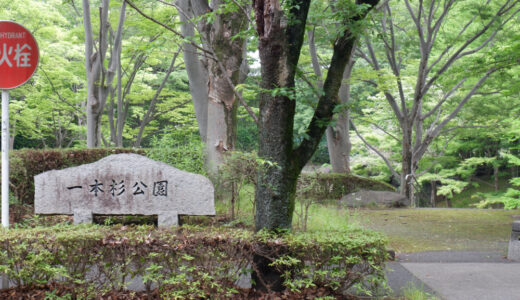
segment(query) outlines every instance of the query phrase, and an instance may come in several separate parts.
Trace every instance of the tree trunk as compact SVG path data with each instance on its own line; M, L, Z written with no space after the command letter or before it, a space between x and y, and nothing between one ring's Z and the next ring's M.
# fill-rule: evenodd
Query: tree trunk
M120 63L121 44L123 24L125 17L126 2L123 2L121 7L118 28L113 40L113 44L110 48L111 52L110 58L108 64L108 69L105 69L105 61L106 55L109 49L108 44L108 34L110 25L108 21L109 0L102 0L100 10L100 27L98 41L98 45L95 46L90 15L90 4L89 0L83 0L83 18L85 34L85 61L87 80L87 147L92 148L101 146L101 120L107 98L112 88L112 82Z
M432 207L436 207L437 189L437 183L434 179L434 181L431 181L431 199L430 197Z
M349 115L349 110L345 109L336 115L336 126L328 125L326 132L327 145L330 162L332 167L332 171L336 173L350 173L350 157L351 145L349 132L350 128ZM308 35L309 51L314 72L318 79L317 86L319 89L323 89L322 73L318 58L315 42L315 30L309 30ZM339 92L339 97L341 104L346 104L350 99L350 83L343 83ZM343 78L349 80L354 63L352 57L344 72Z
M413 201L413 178L414 174L413 170L412 139L412 127L404 122L402 128L403 133L402 146L402 163L401 182L400 193L408 198L412 207L416 204Z
M205 59L197 54L197 49L190 43L184 43L183 46L184 51L183 51L186 70L189 80L189 87L193 100L195 113L202 142L206 142L208 118L208 73L206 68L204 65ZM186 37L193 37L195 34L195 27L190 20L194 18L194 14L191 2L190 0L179 0L177 3L179 7L182 11L179 12L181 23L182 21L181 30L182 34Z
M206 143L207 161L207 166L210 174L216 175L218 168L223 162L223 156L226 151L234 149L236 137L236 121L237 103L234 88L230 83L234 85L238 84L241 66L245 53L244 48L246 44L243 38L237 36L247 25L246 12L238 11L231 13L218 14L212 23L200 22L198 28L201 34L205 49L212 53L213 57L206 60L198 55L194 46L188 43L184 45L184 57L190 83L190 89L194 103L196 115L202 140ZM181 19L184 23L181 30L185 36L193 36L195 27L188 18L196 17L208 12L209 8L208 3L203 0L179 0ZM222 3L217 0L212 2L212 7L217 7Z
M495 164L493 165L494 169L494 188L495 192L498 192L499 188L499 165L497 164Z
M295 111L295 101L286 96L275 96L271 93L262 92L260 96L259 139L259 157L268 160L271 165L262 168L259 176L255 198L257 203L256 220L256 230L264 228L273 229L291 229L294 206L296 183L299 172L291 165L293 145L293 123ZM286 38L281 29L277 28L280 32L271 32L272 36L259 40L260 59L262 68L261 73L262 80L261 85L262 90L272 90L279 87L294 88L294 66L288 62L288 53L289 49Z
M224 156L226 151L234 149L236 138L236 123L237 103L234 88L228 82L226 76L235 84L238 84L240 69L242 62L243 48L244 44L242 39L237 39L233 41L224 37L228 36L232 36L237 33L237 28L233 28L223 25L222 27L230 28L228 32L219 32L220 37L212 41L213 50L218 57L219 61L210 60L208 64L208 85L209 89L207 110L208 112L207 120L208 124L206 135L207 156L208 160L208 167L210 174L216 175L219 167L224 161ZM225 68L226 74L223 74L222 68ZM234 20L226 20L225 22L231 22Z
M328 126L326 133L329 156L333 172L338 173L350 173L350 154L352 145L350 139L350 110L346 107L338 113L336 120L336 127ZM350 100L350 85L349 81L355 61L351 58L344 72L343 79L347 81L343 83L339 91L340 104L347 105Z

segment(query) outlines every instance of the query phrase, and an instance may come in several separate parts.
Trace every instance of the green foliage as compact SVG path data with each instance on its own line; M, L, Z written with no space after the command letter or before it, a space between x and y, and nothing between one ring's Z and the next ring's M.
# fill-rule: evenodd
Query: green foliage
M9 173L10 188L16 198L23 204L32 204L34 200L34 176L46 171L57 170L93 162L112 154L125 153L131 153L144 154L143 150L111 148L97 149L73 149L51 150L32 150L28 149L11 151L10 154L10 175Z
M164 162L184 171L205 175L206 171L204 167L204 146L199 136L191 131L179 130L173 130L173 131L166 133L161 137L153 136L151 144L151 148L146 151L148 157L152 159Z
M516 188L509 188L505 193L496 195L497 194L486 194L482 195L485 199L476 205L481 208L486 208L490 206L495 205L498 203L502 203L505 209L515 209L520 208L520 177L510 179L510 183ZM509 163L516 166L520 166L520 158L512 154L508 153L500 153L508 159Z
M442 169L435 173L427 173L420 178L419 181L421 183L435 181L442 183L438 188L437 195L446 197L450 199L454 197L454 195L461 193L470 183L468 179L475 174L477 167L484 165L488 165L497 164L498 158L496 157L471 157L462 161L457 167L450 169Z
M223 164L219 167L216 186L219 196L223 195L225 190L231 191L231 204L230 209L232 218L235 218L235 207L236 209L236 213L239 213L240 207L240 198L241 192L246 185L252 185L256 188L257 177L259 168L266 165L266 161L257 156L257 152L247 152L233 151L225 156ZM255 207L254 196L250 195L253 210L252 213L254 216Z
M52 227L0 230L0 272L5 273L16 283L31 287L43 282L59 281L72 289L73 298L87 298L109 290L125 288L128 279L140 275L148 287L154 283L164 299L229 298L236 292L235 282L240 274L248 273L254 268L253 257L258 254L273 258L272 265L283 272L286 286L294 291L306 286L328 287L335 290L347 288L370 278L372 282L382 283L384 279L383 265L386 258L385 241L380 234L359 230L313 234L287 234L280 236L264 232L256 234L244 230L187 226L160 230L147 226L130 227L122 226L111 227L99 226L61 226Z

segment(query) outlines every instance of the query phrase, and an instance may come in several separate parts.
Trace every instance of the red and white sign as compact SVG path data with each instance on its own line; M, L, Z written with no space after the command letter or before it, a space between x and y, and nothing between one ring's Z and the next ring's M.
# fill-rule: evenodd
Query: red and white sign
M10 21L0 21L0 89L11 89L19 86L25 83L34 73L37 67L39 59L39 55L38 46L32 34L24 27L17 23Z

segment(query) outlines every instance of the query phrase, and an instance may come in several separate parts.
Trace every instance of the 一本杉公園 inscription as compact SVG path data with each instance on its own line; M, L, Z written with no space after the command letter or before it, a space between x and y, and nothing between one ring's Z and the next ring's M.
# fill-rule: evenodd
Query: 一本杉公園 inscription
M125 186L125 182L126 181L122 180L118 182L112 178L109 188L108 193L112 196L121 196L126 191ZM153 182L153 196L168 196L167 186L168 188L168 181L166 180L159 181ZM93 179L93 184L88 185L90 193L97 197L98 197L98 193L105 193L105 190L103 190L104 183L103 183L97 179ZM141 181L138 181L133 184L133 190L132 195L145 195L148 190L148 185ZM82 189L83 185L67 186L66 190Z

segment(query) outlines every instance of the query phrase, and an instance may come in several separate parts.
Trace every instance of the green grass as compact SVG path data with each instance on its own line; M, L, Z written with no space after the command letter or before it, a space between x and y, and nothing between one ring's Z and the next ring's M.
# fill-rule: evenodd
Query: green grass
M386 234L389 240L389 247L399 252L411 252L441 250L463 250L496 251L505 254L507 250L513 216L520 214L520 210L513 210L509 211L501 210L448 209L447 209L391 209L387 210L362 210L352 213L358 217L362 226Z
M403 291L403 295L406 300L439 300L441 299L424 291L424 287L418 287L414 285L410 284L408 285L407 285Z
M312 232L329 231L346 231L359 227L381 232L388 237L389 247L399 252L412 252L442 250L460 250L493 251L506 254L514 215L520 215L520 210L441 209L347 209L338 205L333 201L325 201L329 204L312 204L309 209L307 230ZM252 212L252 200L254 195L252 186L247 186L241 193L240 210L235 220L228 225L233 225L239 223L250 228L254 228L254 218ZM293 230L301 230L303 227L300 220L300 203L297 201L293 218ZM229 203L217 202L217 216L229 215Z

